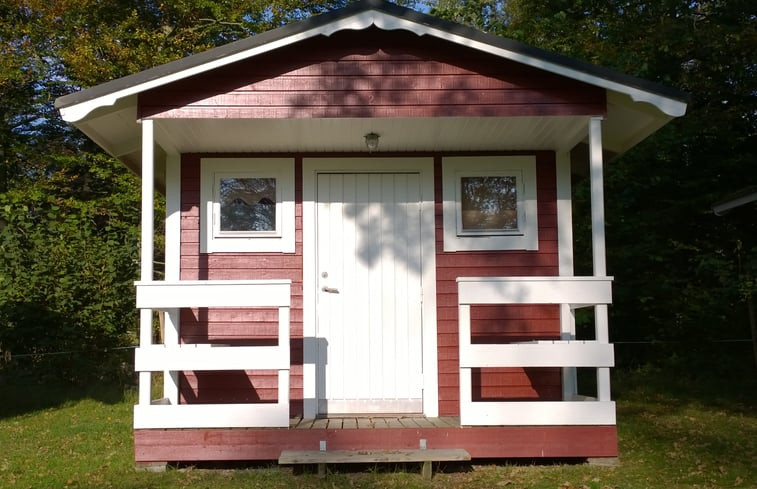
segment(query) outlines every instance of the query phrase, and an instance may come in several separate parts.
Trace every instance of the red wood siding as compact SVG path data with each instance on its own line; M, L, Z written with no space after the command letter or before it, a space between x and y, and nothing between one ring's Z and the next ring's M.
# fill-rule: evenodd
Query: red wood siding
M455 279L460 276L501 276L558 275L555 162L553 152L536 152L539 244L539 251L443 252L441 189L441 157L437 157L435 170L436 208L438 369L440 415L459 415L457 304L457 286ZM199 155L190 154L182 156L182 204L181 279L241 279L288 278L293 281L292 330L291 410L293 415L302 413L302 183L300 158L296 159L296 252L292 254L260 253L218 253L210 255L199 253ZM182 312L182 341L186 343L264 344L276 337L277 311L268 309L187 309ZM559 310L557 306L529 305L499 305L472 307L472 341L479 343L490 343L559 338ZM275 372L186 372L182 375L180 391L182 402L270 402L278 397ZM560 369L530 369L476 369L473 374L473 400L559 400L561 393Z
M367 31L344 31L327 38L313 39L140 94L138 108L139 117L170 118L299 118L485 116L600 115L606 114L605 94L602 89L443 41L397 31L388 32L371 29Z
M558 261L555 158L553 152L536 152L539 251L443 252L442 176L441 157L435 160L435 204L437 264L437 318L439 386L439 409L442 416L459 416L459 376L457 276L549 276L558 274ZM472 341L476 343L500 343L538 339L559 339L559 307L551 305L503 305L499 306L475 306L471 308L471 325ZM537 369L507 368L495 369L474 369L472 379L474 400L561 400L561 369L551 368Z
M234 279L292 279L292 302L290 314L291 357L290 384L291 411L293 415L302 414L302 359L303 355L302 336L302 185L301 160L296 160L295 181L295 213L296 245L294 254L266 253L227 253L201 254L199 248L200 226L200 155L186 153L182 156L181 225L181 280ZM181 310L181 342L186 343L208 343L242 345L259 345L270 344L276 340L278 324L278 310L265 308L217 309L202 308ZM272 371L237 371L233 372L183 372L180 378L180 400L187 403L246 402L275 402L278 396L277 372Z
M444 428L326 429L202 429L180 430L136 430L134 434L135 456L136 462L219 461L234 460L277 460L282 450L290 449L309 450L317 449L320 441L325 440L329 450L418 449L418 439L425 439L429 449L452 448L464 448L475 458L535 458L600 457L615 457L619 454L616 426L576 426L566 427L550 426L546 427L486 427Z

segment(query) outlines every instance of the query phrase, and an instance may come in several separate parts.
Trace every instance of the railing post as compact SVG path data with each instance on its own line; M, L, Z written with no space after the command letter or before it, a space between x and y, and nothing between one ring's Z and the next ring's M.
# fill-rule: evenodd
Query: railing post
M590 175L591 203L592 240L593 262L593 271L595 276L606 276L605 237L605 220L603 186L603 159L601 123L602 117L591 117L589 125Z
M461 424L469 424L473 421L468 419L468 415L472 402L472 382L471 369L466 365L461 364L459 369L460 411ZM470 316L471 305L467 304L459 304L458 309L459 346L458 347L460 362L467 355L471 341L470 337L471 333Z
M572 197L571 182L571 167L570 156L568 152L557 152L556 158L557 200L558 230L559 276L574 276ZM575 340L575 316L569 304L560 304L560 315L561 339L567 341ZM577 393L577 372L575 367L562 367L563 400L571 400Z
M154 237L154 128L153 121L149 119L143 119L141 123L142 127L142 163L141 182L141 281L153 281Z
M181 242L180 238L181 230L181 158L179 154L173 153L166 157L166 210L165 233L165 281L180 281ZM180 342L180 309L173 308L165 310L164 335L164 345L168 347L173 346L178 346ZM163 380L163 397L169 400L171 404L179 404L179 371L165 370Z
M287 358L287 366L291 361L290 334L290 307L278 307L278 314L279 318L278 323L278 343L279 347ZM279 370L278 374L279 378L278 383L279 387L278 398L278 403L284 407L288 411L289 409L290 395L289 391L290 387L290 369L285 370Z
M560 304L560 310L561 332L561 340L570 341L575 340L575 315L569 304ZM577 370L573 367L562 367L562 376L563 400L570 400L578 393L577 376Z

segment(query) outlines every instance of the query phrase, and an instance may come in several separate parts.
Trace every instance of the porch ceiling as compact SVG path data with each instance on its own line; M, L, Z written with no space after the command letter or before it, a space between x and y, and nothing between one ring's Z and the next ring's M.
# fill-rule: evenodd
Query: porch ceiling
M212 120L195 119L189 120L156 120L159 142L184 152L366 152L364 135L373 131L380 135L379 152L421 151L467 151L570 148L585 131L586 118L569 117L549 118L524 117L514 118L428 118L416 119L402 118L292 119Z
M372 132L380 134L379 153L392 152L540 150L569 151L587 138L588 116L553 116L549 117L470 117L282 119L156 119L155 137L159 147L157 179L160 187L164 184L160 169L163 153L209 152L366 152L363 135ZM98 110L78 126L94 141L138 174L141 166L141 135L136 113L136 97L127 97L111 107ZM627 96L610 91L608 95L607 112L603 125L603 148L610 153L622 153L665 124L670 119L663 117L649 104L635 103Z
M607 96L607 110L602 128L602 147L610 154L623 153L686 110L686 94L643 80L594 66L445 21L379 0L364 0L339 10L280 28L59 98L55 101L64 119L72 123L103 148L139 174L141 135L137 117L137 97L142 93L276 51L281 48L347 30L365 30L374 27L386 31L399 30L456 44L470 49L604 89ZM160 187L163 160L166 154L185 152L364 152L363 135L372 131L381 134L380 151L457 151L550 149L567 152L585 141L588 130L588 114L584 116L499 118L437 117L396 119L369 118L359 119L257 119L247 120L157 119L155 135L159 148L156 154L156 173Z

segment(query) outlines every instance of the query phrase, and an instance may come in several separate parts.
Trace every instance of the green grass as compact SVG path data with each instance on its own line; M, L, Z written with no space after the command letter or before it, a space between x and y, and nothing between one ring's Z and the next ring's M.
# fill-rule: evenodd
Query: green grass
M614 389L618 404L618 422L621 458L618 467L603 467L554 463L482 463L440 466L431 482L423 480L415 466L338 467L323 480L311 473L294 475L291 469L268 465L226 467L211 469L190 467L159 473L138 472L134 470L131 425L131 409L135 399L133 392L105 386L87 389L58 389L35 385L23 388L0 383L3 401L0 406L0 488L257 488L355 488L368 487L391 488L548 488L552 489L659 488L757 487L757 382L753 371L739 379L697 381L663 377L659 371L616 374Z

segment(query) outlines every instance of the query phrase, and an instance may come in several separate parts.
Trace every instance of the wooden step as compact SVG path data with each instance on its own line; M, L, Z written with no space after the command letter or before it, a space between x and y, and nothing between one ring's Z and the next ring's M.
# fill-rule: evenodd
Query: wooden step
M293 465L298 464L318 464L318 475L325 475L326 464L353 463L395 463L418 462L423 463L422 472L424 478L431 478L432 472L432 462L449 461L468 461L472 458L465 449L402 449L388 450L286 450L282 451L278 460L279 464Z

